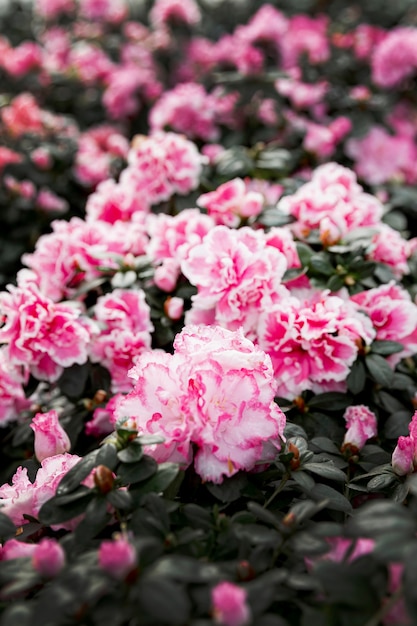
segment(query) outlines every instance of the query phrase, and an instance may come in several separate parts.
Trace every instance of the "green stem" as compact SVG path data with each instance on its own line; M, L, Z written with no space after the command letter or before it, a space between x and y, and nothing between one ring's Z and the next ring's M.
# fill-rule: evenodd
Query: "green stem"
M267 508L270 504L275 498L284 488L286 484L290 477L290 473L287 472L283 477L280 483L277 488L271 496L266 502L263 507L263 508Z

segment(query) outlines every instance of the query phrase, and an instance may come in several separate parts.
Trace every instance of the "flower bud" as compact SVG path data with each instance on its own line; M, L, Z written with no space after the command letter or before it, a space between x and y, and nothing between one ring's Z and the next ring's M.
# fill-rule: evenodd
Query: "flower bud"
M45 578L51 578L57 575L63 567L65 563L65 552L59 543L54 538L43 538L35 549L32 556L32 562L34 569L40 573Z
M232 583L226 582L222 582L213 588L211 594L213 611L214 623L223 626L244 626L248 624L250 620L250 610L247 601L247 592L240 587Z
M135 547L122 537L117 537L116 539L103 541L100 546L98 555L99 565L102 570L106 571L109 575L118 580L124 580L129 573L133 570L137 562L137 557Z
M114 477L113 473L107 466L103 465L99 465L95 468L94 475L94 484L102 494L106 494L110 492L113 488L114 481Z
M392 454L392 467L397 475L401 476L414 472L414 466L413 462L414 452L414 443L411 437L400 436L398 440L397 445Z
M67 434L60 424L57 412L53 409L45 413L37 413L33 419L30 425L35 434L34 447L35 455L39 462L49 457L64 453L69 451L71 446L70 440Z

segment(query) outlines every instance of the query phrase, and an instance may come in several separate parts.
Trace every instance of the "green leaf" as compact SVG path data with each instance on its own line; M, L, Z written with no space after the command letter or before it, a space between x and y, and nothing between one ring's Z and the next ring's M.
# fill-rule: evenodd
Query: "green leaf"
M218 579L221 575L221 569L215 564L202 562L189 556L177 554L164 556L155 564L150 573L151 576L157 576L161 578L168 578L179 582L196 583L207 582Z
M247 476L243 473L239 473L233 476L225 478L221 484L207 483L207 490L219 500L222 502L232 502L240 498L243 490L248 483Z
M365 358L366 366L373 380L384 387L389 387L392 382L394 373L391 367L388 363L383 357L378 354L369 353Z
M89 502L85 510L84 516L80 523L78 524L73 537L75 545L78 547L81 545L87 545L90 540L98 535L108 524L112 516L108 509L106 499L99 495Z
M11 519L6 515L0 511L0 541L3 543L9 538L13 537L15 534L15 526Z
M332 510L340 511L346 513L350 513L352 510L352 506L347 498L342 494L333 488L327 485L323 484L316 484L311 491L311 497L319 501L326 499L329 501L326 507Z
M152 458L146 455L137 463L135 465L134 463L124 464L118 468L118 477L120 478L124 485L139 483L148 479L155 474L158 468L157 462Z
M319 253L311 256L309 263L310 267L317 272L326 276L330 276L334 274L335 270L330 261L328 257L323 253Z
M384 356L390 355L401 351L405 348L401 343L393 341L379 340L375 340L371 345L371 352Z
M323 437L314 437L310 442L310 444L317 448L321 451L326 452L330 454L336 455L340 455L340 450L332 440L327 437Z
M347 479L345 473L340 469L335 466L332 461L322 462L323 463L310 462L303 465L302 468L303 470L308 471L321 476L327 479L334 480L342 482L346 482Z
M133 505L133 501L131 495L128 491L119 489L120 490L115 490L111 491L107 494L106 499L109 503L117 509L120 510L126 511L131 509Z
M259 504L255 502L248 502L247 505L248 510L258 519L263 522L270 526L277 528L279 527L279 521L275 514L263 507Z
M41 523L48 526L68 521L85 512L86 507L95 495L93 491L82 486L76 493L71 494L72 500L68 501L68 496L57 496L44 503L39 512L38 517Z
M309 407L318 408L323 410L332 411L338 411L345 408L351 404L349 397L345 393L333 392L328 392L319 394L312 397L307 403Z
M188 622L191 610L191 604L188 595L182 586L174 582L160 578L149 576L142 579L138 585L136 595L145 620L158 625L181 626Z
M349 520L347 527L348 535L356 537L366 537L375 538L389 533L404 536L414 537L416 530L416 522L409 510L400 504L387 500L375 500L366 503L357 511L356 515Z
M385 473L380 475L374 476L367 484L367 489L371 492L378 492L393 484L398 479L394 473Z
M134 441L124 449L118 452L117 456L120 461L124 463L134 463L140 461L143 455L143 449L141 444Z
M314 254L313 250L306 244L297 241L296 246L297 252L302 266L308 266L311 258Z
M411 618L411 623L416 623L417 619L417 599L416 595L417 583L417 570L416 566L417 558L417 544L414 542L407 551L404 566L403 580L405 601L406 606Z
M313 489L315 482L314 480L308 473L301 470L296 471L292 472L291 477L306 493L309 493L311 489Z
M364 364L361 359L357 359L353 364L351 368L350 372L347 378L347 385L349 390L355 395L359 394L363 390L365 386L366 380L366 372Z
M178 464L167 462L165 463L160 463L157 469L157 472L152 475L148 480L144 481L139 485L135 485L134 491L132 490L132 495L142 495L153 492L156 493L161 493L174 481L180 470Z
M110 458L114 458L115 452L115 447L111 444L106 444L102 447L92 451L82 458L75 466L70 469L60 482L57 489L56 494L61 495L67 494L78 488L80 484L98 464L107 464L102 461Z

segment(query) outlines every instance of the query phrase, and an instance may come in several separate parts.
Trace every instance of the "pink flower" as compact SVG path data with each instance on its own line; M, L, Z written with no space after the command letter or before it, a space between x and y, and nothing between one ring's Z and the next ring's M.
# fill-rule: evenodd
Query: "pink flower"
M87 359L87 349L94 327L86 317L84 322L77 307L64 303L56 304L41 294L33 283L23 287L8 286L9 292L0 293L0 310L4 318L4 324L0 330L0 341L7 344L7 354L12 364L26 366L36 378L52 382L58 379L64 368L76 364L84 364Z
M72 297L83 281L88 282L102 275L100 268L104 263L110 267L117 268L114 257L124 256L129 253L138 256L143 255L148 238L145 233L144 224L138 220L133 223L118 221L110 228L105 222L97 221L85 222L79 218L74 217L69 222L62 220L56 220L51 223L53 232L41 236L37 242L33 253L23 255L23 262L35 272L41 292L53 300L59 300L66 297Z
M12 478L12 484L3 484L0 488L0 501L1 511L10 517L14 524L18 526L27 523L24 514L36 517L42 505L55 494L57 486L64 475L81 459L77 456L66 453L44 459L33 483L29 480L26 468L18 467ZM67 528L68 524L64 523L54 526L54 529Z
M393 367L403 358L415 354L417 350L417 307L411 300L409 293L403 288L397 285L393 281L387 284L361 292L351 297L352 301L358 309L368 315L376 332L375 340L397 341L403 345L403 350L389 356L387 360Z
M397 27L387 34L385 38L377 45L373 53L372 60L372 79L379 87L390 88L398 86L406 79L412 76L417 69L417 29L412 27Z
M350 450L353 454L362 449L367 440L377 435L377 418L374 412L364 405L349 406L345 411L344 416L347 427L342 446L342 450Z
M150 318L150 308L146 302L144 292L140 290L131 291L119 289L115 289L112 293L99 297L96 304L94 319L101 328L101 333L93 337L89 350L92 362L99 362L110 371L112 379L112 392L129 391L132 387L126 374L136 361L141 353L151 348L151 333L154 328Z
M24 372L28 369L11 364L7 352L7 345L0 348L0 426L2 427L9 423L18 419L20 412L30 407L31 401L26 398L23 385L27 380L27 376Z
M114 426L116 422L116 418L114 414L118 402L124 396L121 394L116 394L108 401L105 407L99 407L94 410L92 419L86 423L85 430L87 435L97 437L102 437L110 433L114 430ZM134 386L131 380L131 388Z
M327 34L328 18L323 15L318 16L314 18L303 14L299 14L291 18L289 25L282 37L281 44L282 64L285 69L291 68L297 65L299 58L303 53L307 53L310 63L315 64L324 62L329 58L330 54L329 44Z
M128 154L129 172L138 189L148 197L153 204L168 199L175 193L182 195L187 194L198 185L204 159L199 153L195 145L184 137L175 133L159 131L148 137L139 134L133 138L130 150ZM123 182L123 173L120 181Z
M29 93L24 92L14 98L9 106L2 107L0 115L2 120L8 132L14 137L18 137L25 133L31 132L40 134L43 130L43 125L42 112L34 96Z
M200 20L201 16L198 4L193 0L156 0L149 15L151 23L154 28L160 28L167 25L171 22L192 25L197 24Z
M404 239L400 233L386 224L381 223L377 228L377 232L372 237L370 250L367 256L370 259L388 265L396 279L399 280L405 275L409 275L410 271L408 260L413 251L413 242Z
M255 217L263 210L264 204L264 198L260 193L248 190L243 180L238 177L219 186L216 190L202 195L197 199L197 204L206 209L209 215L215 220L216 224L222 224L231 227L237 227L243 218Z
M258 331L258 341L261 348L271 356L277 384L277 395L284 397L294 398L309 388L316 393L333 390L342 390L346 388L346 378L358 353L357 338L363 338L368 345L374 337L375 333L366 315L357 315L357 311L347 302L326 292L311 290L301 290L291 295L261 309L259 316Z
M392 135L380 126L373 126L366 136L360 139L349 139L346 144L346 154L355 161L355 170L358 176L370 185L376 185L394 180L405 181L409 184L417 183L417 168L415 164L417 157L417 150L413 138L405 135Z
M142 355L130 373L136 384L134 390L119 402L115 413L118 419L129 417L133 419L139 432L160 434L166 439L163 444L150 447L148 451L159 461L173 460L187 465L192 461L192 442L198 447L194 466L203 479L221 483L224 475L232 475L241 469L251 470L260 459L267 461L274 457L280 446L279 438L283 436L285 416L274 402L274 382L270 359L240 332L232 332L218 327L188 326L175 338L173 354L154 352Z
M324 218L329 218L339 231L341 239L349 232L360 227L379 225L383 212L383 207L380 201L373 196L364 192L362 187L358 184L354 172L335 163L329 162L315 169L311 181L303 185L292 195L286 196L279 201L278 207L286 213L296 218L296 222L290 225L291 230L301 239L307 236L312 230L319 229Z
M100 568L117 580L124 580L129 573L135 568L137 561L136 549L132 544L121 536L111 540L105 540L101 542L98 554L98 559Z
M4 544L0 549L0 561L5 560L9 560L19 558L30 558L36 548L36 544L32 544L27 543L14 539L10 539L4 543Z
M395 473L401 476L414 472L414 461L416 442L409 436L399 436L396 447L393 452L391 462Z
M20 78L31 71L40 67L42 58L39 44L29 41L25 41L14 48L10 48L2 59L2 64L5 70L12 76L16 78Z
M145 195L138 194L138 191L135 185L131 184L127 177L124 177L122 181L117 182L112 179L108 179L99 183L95 191L87 198L86 208L87 222L92 223L98 220L113 224L117 221L129 222L138 214L144 215L149 212L150 202Z
M41 462L46 458L58 454L62 454L69 451L71 446L70 440L66 432L60 424L58 414L55 410L51 410L45 413L37 413L33 419L30 425L35 434L35 439L34 446L36 459Z
M200 243L204 237L214 226L214 220L206 215L201 214L197 209L185 209L175 216L160 214L156 215L150 214L146 222L150 240L145 251L155 264L162 263L155 269L154 282L162 291L171 292L175 287L181 272L180 262L185 258L192 247Z
M88 20L96 21L94 20L105 21L111 23L119 23L128 16L128 6L126 0L79 0L79 11L81 16Z
M38 193L36 199L36 206L42 210L49 213L50 212L62 214L62 213L66 213L69 209L69 205L67 201L48 189L41 189Z
M74 0L36 0L34 9L36 13L37 13L44 18L50 20L56 19L60 14L65 13L69 13L75 9L75 4Z
M395 472L399 475L405 475L414 472L417 467L417 410L413 416L409 424L409 436L400 436L398 440L397 445L393 452L392 459L392 465Z
M193 310L206 310L214 309L214 322L233 331L242 326L247 336L254 336L259 314L259 308L263 298L272 298L287 292L281 281L287 266L285 255L272 245L268 245L264 233L247 227L236 230L231 230L221 225L211 230L199 245L195 245L181 265L182 272L198 289L197 295L193 297Z
M64 550L63 549L56 539L45 537L36 546L32 555L32 563L35 570L44 578L53 578L61 571L65 564L66 559Z
M0 146L0 174L5 166L9 164L21 162L23 158L20 154L4 146Z
M87 131L80 136L78 146L75 165L75 174L78 180L83 184L90 187L96 187L97 184L107 179L111 174L111 168L112 164L115 159L124 159L127 155L129 147L127 139L117 129L110 125L101 125Z
M216 122L216 98L212 95L207 93L201 84L191 83L181 83L161 96L150 111L149 121L152 131L160 131L169 128L178 133L182 133L191 139L201 139L207 141L215 141L219 139L220 132Z
M211 594L213 618L215 623L224 626L245 626L250 623L251 614L249 606L247 602L247 592L242 588L230 582L223 582L216 585L212 590Z
M170 319L174 320L178 320L182 317L184 310L184 299L177 297L168 297L164 304L164 312L166 316Z

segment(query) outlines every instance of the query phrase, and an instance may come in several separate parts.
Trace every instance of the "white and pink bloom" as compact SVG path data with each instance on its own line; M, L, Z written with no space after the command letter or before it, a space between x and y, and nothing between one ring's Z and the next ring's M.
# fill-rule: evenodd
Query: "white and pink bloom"
M277 396L293 398L310 389L316 393L346 389L346 380L351 366L358 356L358 340L362 339L368 346L376 335L368 316L359 313L350 303L326 291L311 290L292 291L291 296L262 308L259 314L257 336L260 347L271 356L277 385Z
M301 239L305 238L314 230L320 231L322 220L327 219L327 229L332 222L334 233L339 233L339 239L343 239L346 234L358 228L374 226L380 223L383 213L383 206L377 198L365 192L362 187L358 184L355 173L346 167L331 162L320 166L314 171L311 181L301 186L294 194L286 196L279 201L278 206L284 212L293 216L297 220L289 226L296 236Z
M27 367L12 365L8 356L7 346L0 347L0 428L18 419L20 412L30 407L31 401L26 398L23 385L28 380Z
M409 436L400 436L392 455L392 466L396 474L401 476L412 473L417 469L417 410L413 416L409 424Z
M36 378L52 382L57 380L65 368L75 364L84 364L88 357L87 348L96 326L86 318L82 318L80 308L69 303L56 303L41 294L33 283L23 287L8 286L8 291L0 293L0 311L5 324L0 328L0 341L7 344L7 356L13 365L27 367Z
M268 245L267 239L263 231L255 231L248 227L233 231L221 225L211 230L204 238L202 242L191 249L187 257L181 264L182 273L198 288L198 294L192 297L193 307L186 319L187 323L195 323L206 318L211 310L212 322L233 331L243 326L245 334L251 338L255 337L261 302L264 298L275 299L288 293L286 288L280 283L287 268L287 261L285 255L273 245Z
M98 362L109 370L112 380L112 392L130 391L131 385L127 373L137 360L139 355L151 348L151 333L154 329L150 319L150 308L145 299L145 293L141 290L131 290L115 289L112 293L99 297L94 310L94 318L101 330L100 334L93 336L89 348L90 359L94 362Z
M274 382L270 358L244 336L242 331L233 332L214 326L188 326L175 338L173 354L155 352L143 354L129 374L135 381L135 389L117 404L116 417L120 420L131 418L135 423L139 433L159 433L166 439L163 444L150 447L149 452L159 461L173 460L187 466L192 460L192 443L196 446L195 469L203 479L218 482L240 470L252 470L258 461L269 461L279 448L286 418L274 401Z
M393 341L403 344L403 350L387 357L387 361L394 367L401 359L416 353L417 349L417 305L412 302L411 297L405 289L391 281L387 284L361 292L351 296L351 300L359 310L364 312L369 318L375 330L375 340Z
M58 414L55 410L51 410L45 413L37 413L31 422L30 426L34 432L34 445L35 455L38 461L42 462L45 458L69 452L71 445L70 440L66 432L60 424Z
M245 181L239 178L236 178L221 185L213 191L201 195L197 200L197 204L206 209L209 216L212 217L217 225L225 225L233 228L239 226L242 220L248 218L255 217L260 214L264 207L264 198L262 194L256 191L250 190L246 186Z
M354 454L361 450L367 441L371 438L377 436L377 418L374 412L364 405L354 405L349 407L345 410L344 417L347 428L342 445L342 451L348 450Z
M0 488L0 510L9 517L17 527L28 522L23 515L28 515L36 518L43 504L54 496L59 483L65 474L80 460L80 456L65 453L46 458L43 460L33 483L29 480L27 468L19 467L12 478L12 484L3 484ZM53 529L66 528L71 528L71 522L54 525Z
M212 611L214 623L223 626L247 626L251 618L251 613L248 601L246 590L233 583L227 582L218 583L211 591Z
M158 131L149 136L137 135L133 138L128 155L128 169L121 174L121 183L127 175L131 183L136 185L137 190L144 194L154 204L168 199L174 194L185 195L198 186L204 159L197 149L196 145L181 135L169 132Z

